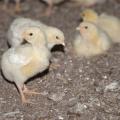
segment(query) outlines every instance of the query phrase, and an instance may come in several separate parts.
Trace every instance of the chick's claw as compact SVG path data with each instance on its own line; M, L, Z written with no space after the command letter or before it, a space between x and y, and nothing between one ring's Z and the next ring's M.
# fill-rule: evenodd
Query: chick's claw
M26 99L22 99L22 103L23 105L26 104L34 104L36 103L29 101L31 100Z
M26 99L25 97L21 96L22 98L22 104L31 103L30 100Z

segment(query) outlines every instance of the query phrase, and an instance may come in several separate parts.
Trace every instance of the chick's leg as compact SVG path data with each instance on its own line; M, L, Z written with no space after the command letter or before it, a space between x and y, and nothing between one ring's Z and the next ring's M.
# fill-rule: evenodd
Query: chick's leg
M52 0L49 0L48 3L48 8L46 10L45 14L46 16L50 16L52 12L53 5Z
M4 4L2 8L3 8L3 10L7 11L7 7L9 0L4 0Z
M23 89L24 87L23 93L30 94L40 94L40 93L33 91L35 90L29 90L25 85L24 85Z
M18 83L19 84L16 84L21 96L22 103L30 103L30 101L26 99L23 91L23 85Z
M21 11L20 0L15 0L16 4L15 8L15 12L20 12Z

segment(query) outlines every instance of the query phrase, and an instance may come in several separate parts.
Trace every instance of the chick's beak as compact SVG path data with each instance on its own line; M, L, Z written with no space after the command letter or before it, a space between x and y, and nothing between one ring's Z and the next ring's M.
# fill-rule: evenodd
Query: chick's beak
M22 40L23 38L22 44L25 44L30 42L28 41L27 38L26 32L23 32L22 35Z
M62 45L65 46L65 42L63 42Z

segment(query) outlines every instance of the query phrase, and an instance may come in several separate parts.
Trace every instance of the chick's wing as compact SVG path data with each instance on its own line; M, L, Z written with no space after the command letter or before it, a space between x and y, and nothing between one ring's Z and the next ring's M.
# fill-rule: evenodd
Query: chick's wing
M15 64L19 66L23 66L29 63L32 59L32 52L33 48L29 45L25 45L23 46L19 46L21 47L11 49L10 51L9 58L8 58L10 63L13 64Z

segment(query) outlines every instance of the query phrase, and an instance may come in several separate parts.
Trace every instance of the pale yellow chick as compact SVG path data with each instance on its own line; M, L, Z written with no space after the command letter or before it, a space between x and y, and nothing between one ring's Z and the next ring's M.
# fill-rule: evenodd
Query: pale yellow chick
M73 45L74 49L78 56L83 56L88 57L97 55L103 53L110 48L111 44L111 40L106 33L99 28L99 27L94 24L90 22L84 22L80 24L78 28L77 26L77 30L81 31L79 32L81 33L77 36L76 37L74 41L73 40Z
M120 36L119 38L120 28L120 19L114 16L106 14L107 13L103 13L99 15L94 10L90 9L88 9L84 10L81 14L81 18L82 17L84 21L89 21L95 23L102 29L107 32L110 37L111 37L113 42L120 42Z
M98 4L101 3L105 2L105 0L71 0L72 2L78 4L76 5L80 5L84 7L89 7L94 5L98 3Z
M46 39L44 33L39 28L35 27L30 27L32 28L25 28L21 33L22 38L23 38L26 43L26 44L15 47L9 49L3 54L1 62L1 68L4 75L8 80L15 83L20 93L23 104L24 103L30 102L25 97L24 93L38 94L36 92L28 90L24 83L30 78L40 72L42 72L46 69L48 68L49 64L50 57L51 55L49 50L46 45Z

